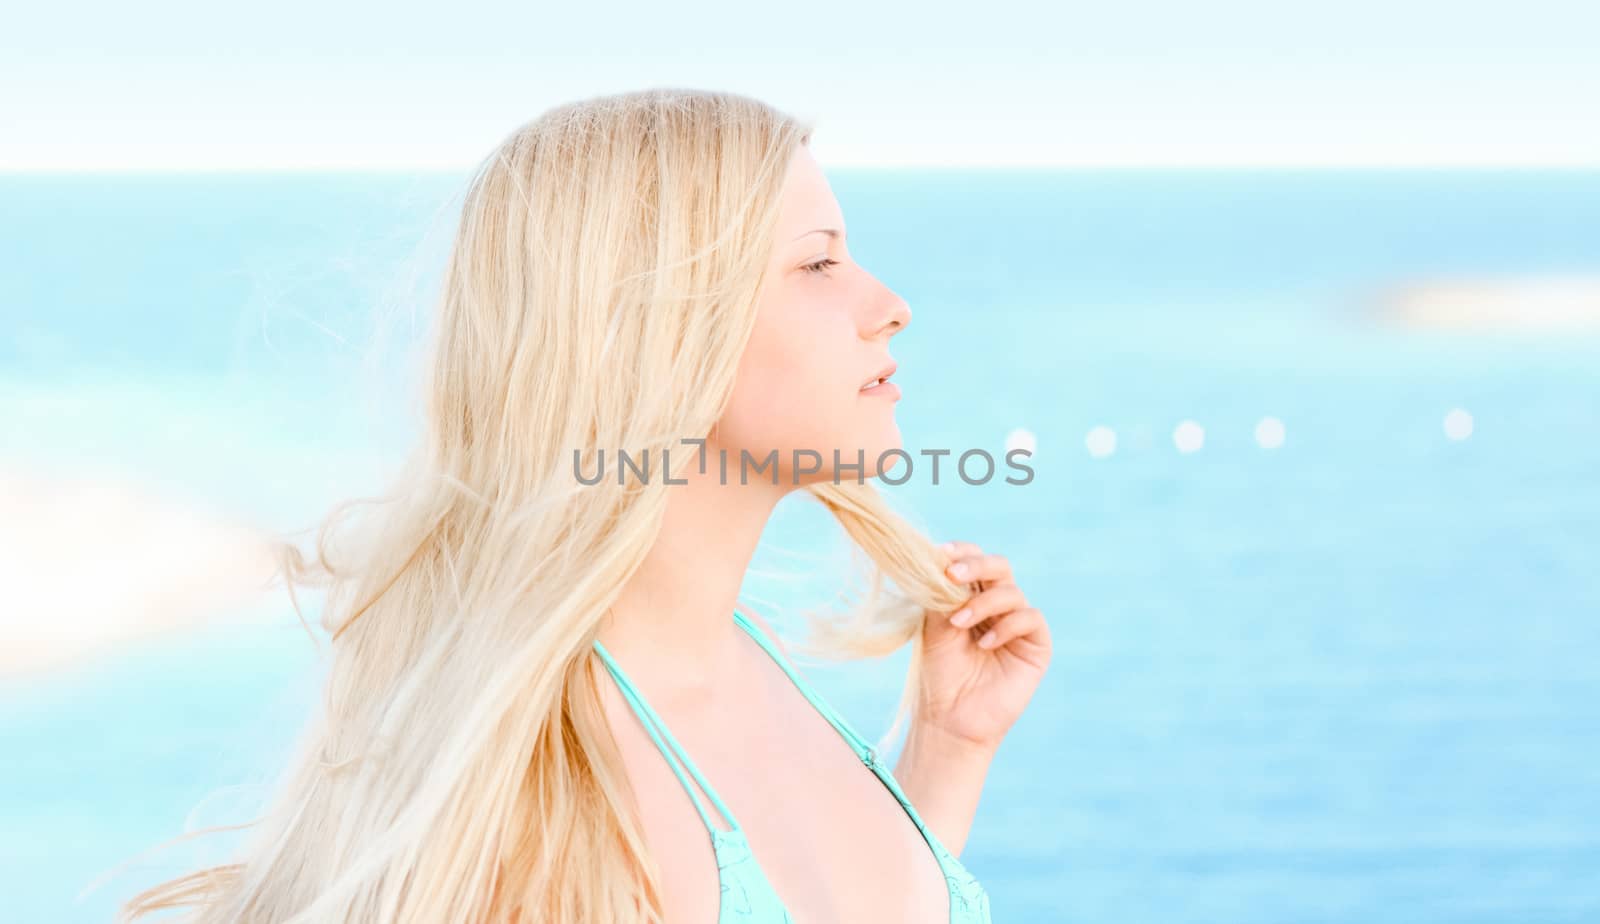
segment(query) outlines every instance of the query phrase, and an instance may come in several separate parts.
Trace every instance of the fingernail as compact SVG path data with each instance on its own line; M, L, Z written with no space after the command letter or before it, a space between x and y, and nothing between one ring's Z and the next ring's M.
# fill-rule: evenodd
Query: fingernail
M952 553L954 550L954 542L946 542L941 544L939 548L946 553Z
M960 563L953 565L949 572L956 580L964 580L967 576L968 568L965 564Z
M951 622L958 627L965 627L971 622L972 612L969 608L963 608L955 613L951 618Z
M992 629L979 640L979 646L985 648L991 647L996 642L996 634Z

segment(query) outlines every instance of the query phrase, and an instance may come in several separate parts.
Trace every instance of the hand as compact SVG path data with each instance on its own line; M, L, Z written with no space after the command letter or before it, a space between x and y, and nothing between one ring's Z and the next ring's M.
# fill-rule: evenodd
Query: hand
M1017 719L1035 691L1051 658L1051 641L1047 623L1039 610L1030 606L1014 580L1008 560L999 554L986 554L974 543L950 542L941 547L953 557L945 573L957 584L976 584L980 590L953 614L928 612L924 624L924 656L921 677L922 703L918 723L983 748L995 748Z

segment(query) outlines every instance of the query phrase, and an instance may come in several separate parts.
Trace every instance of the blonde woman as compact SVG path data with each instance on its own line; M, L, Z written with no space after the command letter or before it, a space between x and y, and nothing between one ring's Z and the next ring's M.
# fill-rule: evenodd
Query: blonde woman
M423 437L402 478L359 532L324 522L314 561L282 544L288 581L329 587L323 623L334 641L324 705L240 860L161 884L129 900L128 916L183 905L201 922L744 922L988 922L988 896L959 860L991 758L1039 684L1051 653L1047 624L1014 583L1006 559L965 543L937 547L890 509L872 484L880 455L899 446L889 341L911 318L905 302L849 258L841 211L808 148L810 127L759 102L733 94L656 89L587 100L553 109L510 135L472 177L443 285L428 375ZM774 505L797 489L822 502L876 567L869 603L848 620L811 615L806 650L843 658L880 656L912 644L906 691L894 727L908 734L893 769L798 673L768 622L737 603L742 578ZM745 457L769 466L736 474Z

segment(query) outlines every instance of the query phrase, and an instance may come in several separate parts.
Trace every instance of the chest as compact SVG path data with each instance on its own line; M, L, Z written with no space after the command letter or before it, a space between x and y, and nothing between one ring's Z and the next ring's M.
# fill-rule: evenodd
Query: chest
M942 922L948 919L948 886L928 842L895 797L837 730L805 701L787 702L779 695L776 702L748 703L716 716L677 715L671 720L678 740L736 818L753 861L797 924L869 922ZM693 924L716 921L724 884L710 836L682 784L642 728L629 728L624 712L618 738L639 803L649 849L662 870L667 922Z

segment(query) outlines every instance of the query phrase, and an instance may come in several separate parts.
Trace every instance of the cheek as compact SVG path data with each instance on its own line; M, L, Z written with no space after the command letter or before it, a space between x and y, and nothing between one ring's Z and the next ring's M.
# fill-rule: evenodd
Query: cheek
M853 407L857 397L849 391L852 372L847 364L857 355L852 348L854 329L845 313L815 305L772 306L759 319L741 363L730 407L722 422L720 442L733 448L787 451L796 448L824 448L831 445L837 430Z

